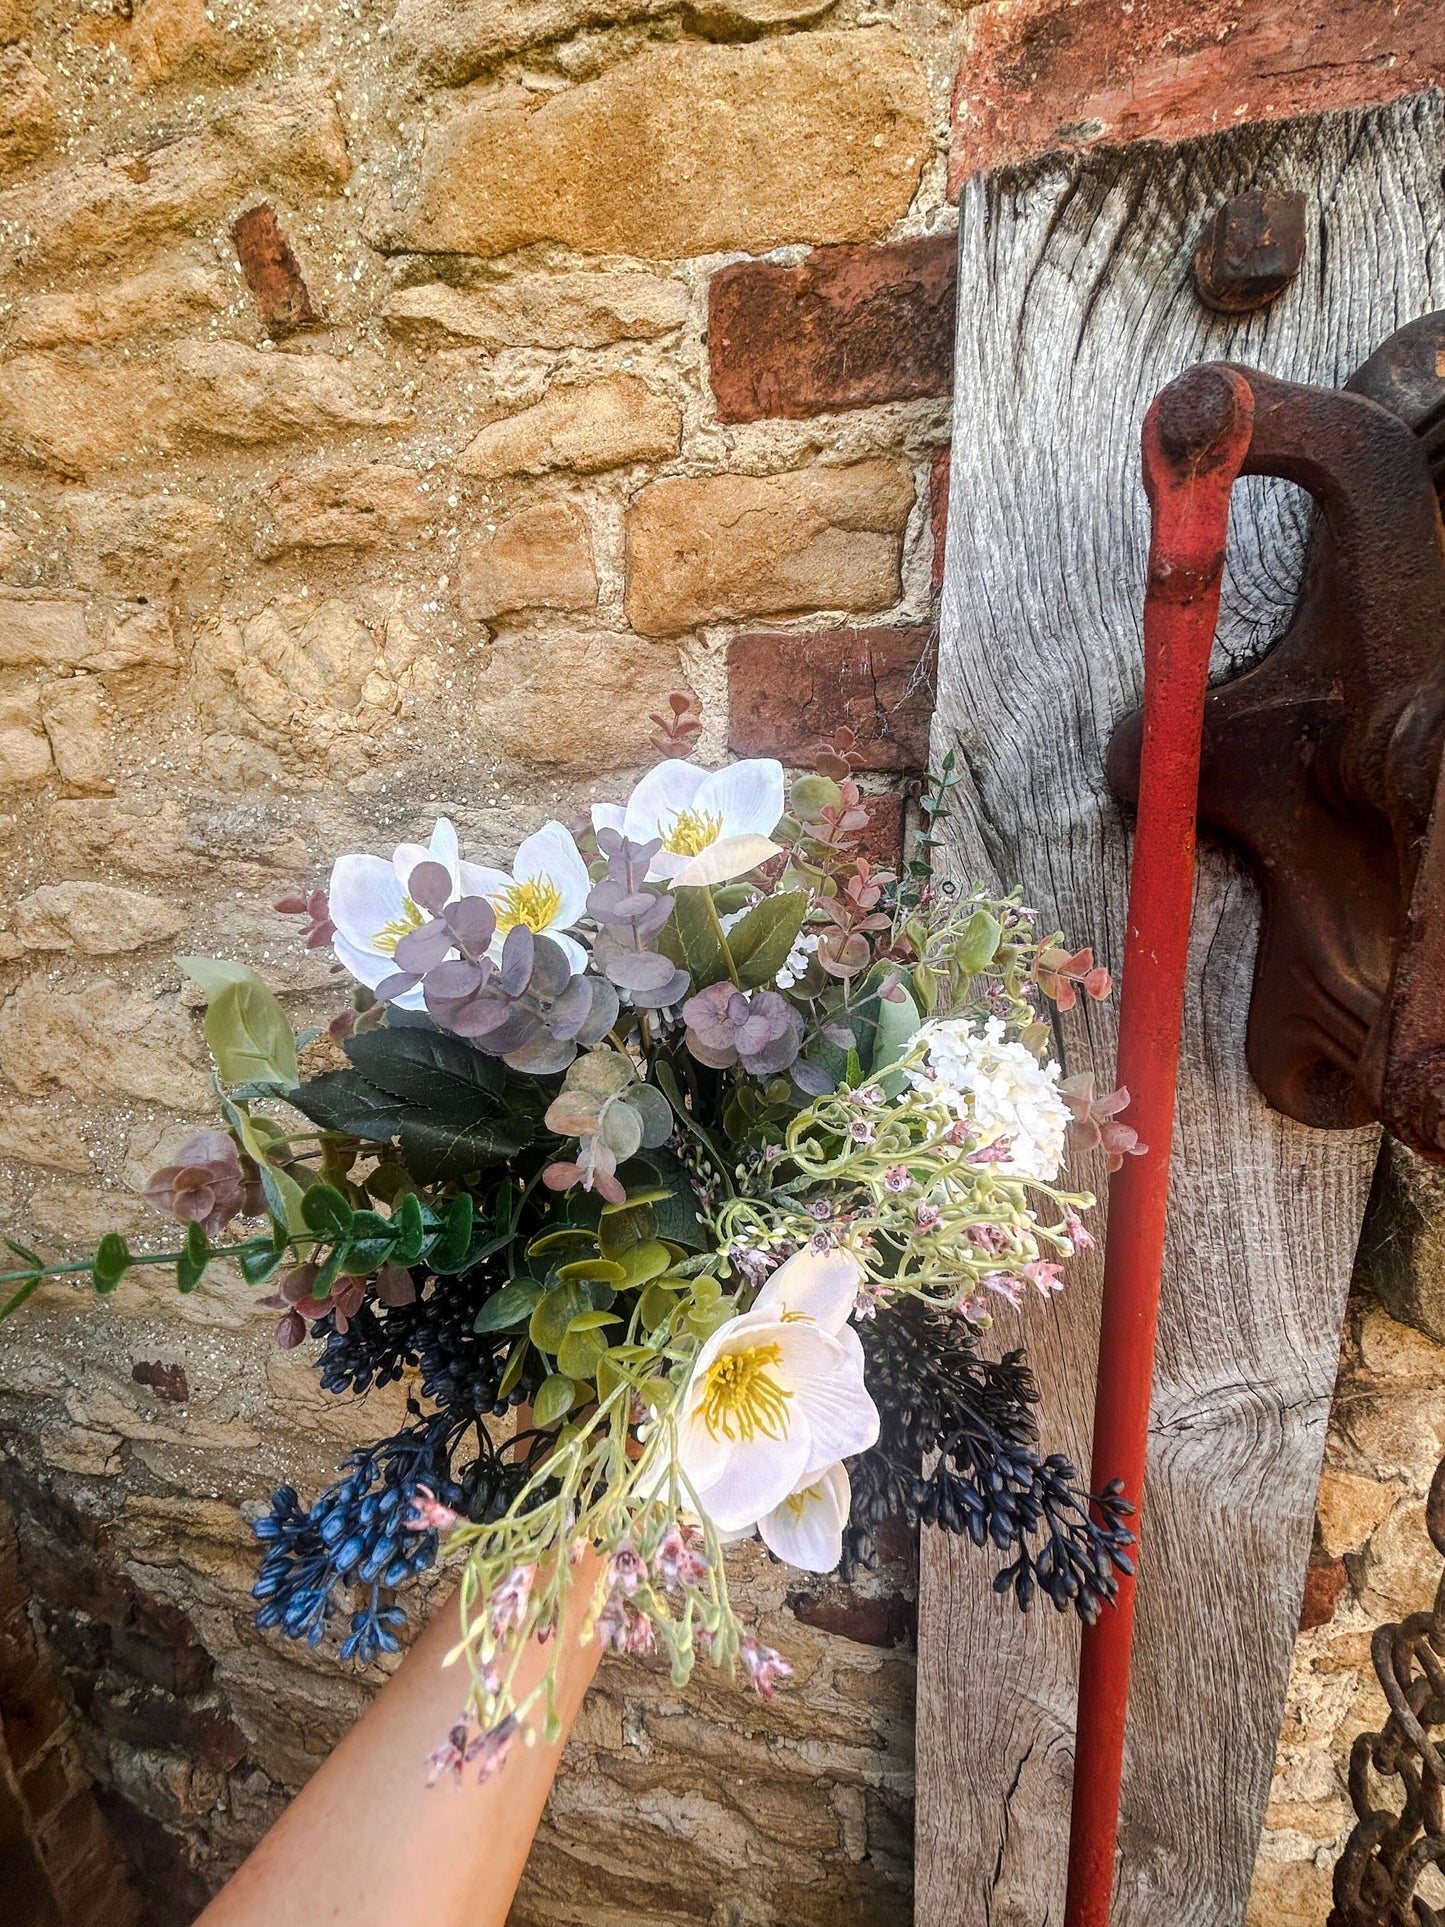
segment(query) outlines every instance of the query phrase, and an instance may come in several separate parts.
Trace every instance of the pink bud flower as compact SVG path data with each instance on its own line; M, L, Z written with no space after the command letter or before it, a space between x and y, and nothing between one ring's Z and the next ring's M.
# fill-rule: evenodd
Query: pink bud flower
M873 1125L864 1118L856 1118L849 1124L849 1134L854 1141L862 1145L867 1145L872 1143L876 1134Z
M753 1685L762 1697L771 1700L777 1681L793 1677L793 1669L783 1656L773 1649L764 1645L751 1635L746 1635L740 1643L740 1654Z
M1015 1310L1020 1309L1023 1297L1023 1282L1017 1275L1003 1272L990 1272L984 1276L981 1282L986 1290L1004 1298Z
M1066 1209L1065 1224L1065 1233L1075 1251L1093 1248L1097 1242L1077 1213L1071 1209Z
M694 1525L677 1522L669 1526L654 1555L653 1565L664 1585L670 1588L701 1584L709 1570L701 1530Z
M493 1594L490 1604L491 1627L494 1636L500 1639L512 1630L521 1628L526 1622L536 1567L531 1564L514 1568Z
M647 1565L638 1552L631 1545L623 1545L613 1554L609 1564L609 1578L612 1586L629 1598L633 1597L641 1585L645 1583L649 1576Z
M502 1765L516 1740L520 1727L515 1715L509 1714L486 1733L473 1740L467 1750L467 1762L476 1762L478 1782L486 1783Z
M915 1208L915 1227L921 1233L927 1233L933 1230L937 1224L941 1215L939 1207L924 1201Z
M1024 1274L1035 1286L1044 1298L1063 1290L1062 1267L1056 1261L1036 1260L1024 1266Z
M912 1178L907 1168L902 1165L894 1165L887 1169L884 1176L884 1187L891 1193L900 1194L912 1188Z
M459 1515L450 1507L439 1501L429 1486L419 1485L404 1523L409 1530L446 1532L456 1525Z

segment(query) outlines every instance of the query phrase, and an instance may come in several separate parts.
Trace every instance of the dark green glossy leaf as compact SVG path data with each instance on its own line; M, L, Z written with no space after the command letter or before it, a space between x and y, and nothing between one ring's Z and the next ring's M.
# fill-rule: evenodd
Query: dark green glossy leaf
M427 1261L433 1270L440 1273L454 1273L463 1270L469 1261L474 1215L474 1202L469 1193L461 1193L446 1204L440 1235L427 1254Z
M478 1333L505 1331L529 1319L542 1294L542 1287L534 1281L524 1279L511 1282L489 1298L476 1315L473 1328Z
M237 1255L240 1270L248 1283L261 1284L270 1279L280 1267L286 1256L286 1244L275 1237L260 1236L247 1242Z
M301 1208L307 1228L319 1238L327 1240L342 1240L350 1235L355 1214L351 1205L342 1193L334 1187L324 1183L310 1186L303 1194Z
M419 1201L415 1193L408 1193L394 1211L391 1222L396 1241L395 1259L402 1265L409 1266L417 1262L421 1256L426 1236L426 1229Z
M131 1256L126 1241L119 1233L111 1232L103 1236L98 1245L91 1273L92 1284L98 1293L105 1294L115 1290L131 1266Z
M727 951L714 908L704 888L681 888L674 892L675 912L657 940L659 949L690 974L694 992L731 976Z
M182 1252L177 1262L177 1285L182 1294L194 1291L201 1283L211 1255L210 1241L202 1225L193 1222L188 1227Z

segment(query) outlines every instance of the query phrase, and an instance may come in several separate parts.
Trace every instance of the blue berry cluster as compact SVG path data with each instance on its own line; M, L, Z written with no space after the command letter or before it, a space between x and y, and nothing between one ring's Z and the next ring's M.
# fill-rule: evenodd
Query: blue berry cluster
M449 1414L440 1413L346 1459L344 1476L305 1508L293 1487L283 1485L273 1494L271 1510L254 1528L265 1549L253 1595L260 1603L256 1623L318 1646L349 1588L361 1588L361 1602L353 1612L340 1657L364 1663L398 1649L397 1631L407 1616L390 1595L435 1562L439 1536L432 1530L414 1531L406 1522L423 1484L447 1505L461 1502L461 1490L449 1477L457 1427Z

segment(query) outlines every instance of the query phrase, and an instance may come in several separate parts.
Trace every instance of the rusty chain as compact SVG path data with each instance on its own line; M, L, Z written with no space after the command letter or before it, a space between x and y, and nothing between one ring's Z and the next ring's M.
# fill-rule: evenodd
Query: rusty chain
M1372 1639L1372 1659L1391 1712L1381 1732L1361 1734L1352 1747L1348 1787L1358 1820L1334 1872L1334 1904L1326 1927L1445 1927L1445 1901L1435 1906L1418 1891L1423 1877L1432 1866L1445 1875L1445 1758L1436 1742L1445 1727L1445 1576L1443 1572L1432 1609L1379 1628ZM1427 1503L1427 1526L1433 1545L1445 1560L1445 1463L1434 1474Z

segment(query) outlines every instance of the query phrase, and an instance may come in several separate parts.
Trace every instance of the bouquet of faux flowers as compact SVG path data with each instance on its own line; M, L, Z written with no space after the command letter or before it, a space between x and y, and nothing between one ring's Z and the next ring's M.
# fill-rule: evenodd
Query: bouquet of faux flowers
M1085 1082L1061 1083L1043 1008L1109 992L1106 972L1041 935L1021 902L935 888L924 855L895 877L858 854L867 815L843 742L790 787L778 762L750 760L711 773L672 755L643 777L624 806L594 806L589 824L545 823L502 871L463 861L452 825L439 821L428 845L338 859L327 892L287 902L357 984L351 1003L325 1030L299 1038L260 976L241 964L182 958L204 995L220 1117L151 1179L147 1196L188 1226L180 1251L134 1254L112 1233L86 1267L104 1292L133 1265L173 1264L186 1291L222 1256L269 1293L283 1346L318 1339L321 1384L332 1393L409 1380L408 1426L350 1459L339 1482L309 1505L284 1486L261 1523L260 1623L317 1645L337 1611L351 1608L344 1658L397 1650L404 1586L446 1550L462 1558L460 1641L471 1687L436 1769L492 1771L522 1732L556 1733L551 1674L520 1696L512 1686L526 1641L555 1627L571 1586L587 1583L586 1634L621 1652L665 1652L680 1684L700 1653L770 1694L788 1663L740 1627L729 1601L724 1547L755 1532L779 1559L816 1573L872 1563L874 1530L889 1514L963 1533L1009 1557L993 1584L1092 1617L1113 1595L1131 1543L1116 1489L1087 1500L1069 1463L1036 1447L1033 1382L1021 1355L980 1356L991 1301L1056 1291L1092 1199L1058 1188L1067 1142L1105 1143L1112 1162L1140 1146ZM25 1265L5 1312L64 1267L14 1245ZM695 727L678 698L661 746L684 747ZM923 796L932 821L954 777L948 765Z

